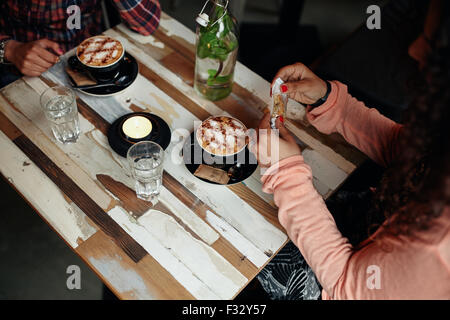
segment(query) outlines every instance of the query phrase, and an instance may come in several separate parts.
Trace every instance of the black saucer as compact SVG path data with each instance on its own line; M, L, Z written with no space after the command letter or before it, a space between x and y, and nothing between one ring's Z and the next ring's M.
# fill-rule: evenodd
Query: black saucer
M134 144L141 141L151 141L157 143L165 150L169 146L171 139L171 130L165 121L159 117L153 114L142 112L135 112L123 116L119 118L112 124L108 130L108 141L111 147L115 152L123 157L127 156L128 149ZM152 132L146 137L138 140L130 139L122 132L122 123L131 116L143 116L150 120L152 124Z
M123 86L111 86L99 88L85 89L77 89L83 92L90 95L101 96L108 96L116 94L123 91L131 85L136 79L139 72L138 68L138 64L135 58L126 51L123 58L120 62L120 66L118 71L112 79L108 80L100 79L96 79L99 84L107 83L111 83L123 76L128 76L129 80L125 82ZM68 57L68 63L71 68L77 70L80 63L76 56ZM69 78L74 86L73 80L69 77ZM93 75L94 79L96 77Z
M200 164L204 164L227 171L230 178L229 182L225 185L231 185L239 183L247 179L254 173L258 166L255 156L249 151L248 147L246 147L239 153L228 157L214 156L203 150L196 140L194 133L191 133L190 137L186 140L182 150L184 163L189 172L194 174ZM214 182L195 176L201 180L213 184L219 184Z

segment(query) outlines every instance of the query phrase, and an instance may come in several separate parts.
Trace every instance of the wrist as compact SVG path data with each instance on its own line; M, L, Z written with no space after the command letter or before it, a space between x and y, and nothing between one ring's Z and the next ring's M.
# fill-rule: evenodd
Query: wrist
M14 40L10 40L6 42L4 49L4 57L6 61L12 62L14 55L15 50L20 43L18 41Z
M326 86L325 92L322 97L315 102L315 103L309 105L313 108L319 107L321 105L326 102L327 99L331 92L331 85L329 81L324 81L326 85Z

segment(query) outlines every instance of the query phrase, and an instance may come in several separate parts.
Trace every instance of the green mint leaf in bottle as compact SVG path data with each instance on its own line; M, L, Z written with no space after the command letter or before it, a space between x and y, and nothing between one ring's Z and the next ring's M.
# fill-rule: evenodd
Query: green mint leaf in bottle
M198 94L210 100L214 101L226 98L232 92L233 79L238 49L238 36L236 20L232 16L228 8L229 0L208 0L205 4L204 9L196 20L199 24L197 31L195 77L194 86Z

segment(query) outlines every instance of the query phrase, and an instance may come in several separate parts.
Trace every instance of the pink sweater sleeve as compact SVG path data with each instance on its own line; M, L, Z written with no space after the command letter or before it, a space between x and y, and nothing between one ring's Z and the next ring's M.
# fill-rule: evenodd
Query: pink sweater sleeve
M356 147L380 165L387 166L390 162L395 154L395 143L402 126L387 118L382 115L375 109L369 109L361 102L352 97L347 90L347 86L337 81L331 82L332 90L328 99L323 105L313 110L307 114L308 121L321 132L328 134L337 132L343 136L348 142Z
M311 169L304 161L301 155L285 159L268 169L262 178L264 192L273 193L275 203L279 209L278 216L280 222L287 232L290 238L297 246L324 288L323 298L344 299L389 299L443 297L450 297L450 287L438 286L440 282L450 280L448 261L446 265L442 263L442 258L435 247L412 241L402 242L398 239L390 238L383 244L388 246L388 250L374 242L368 242L357 251L338 230L336 224L323 199L313 186ZM308 115L312 123L321 131L327 133L338 132L377 162L386 165L392 160L393 143L389 140L396 137L400 126L380 115L377 111L367 108L361 103L349 96L344 85L334 82L332 94L326 104L314 110ZM440 244L442 253L449 248L450 241L448 218L447 214L446 234L436 236L446 243ZM375 277L379 271L380 287L369 276ZM428 279L421 283L416 280L424 277Z
M264 184L263 192L274 193L274 200L279 209L278 217L281 224L286 230L290 238L294 242L317 277L323 288L323 298L340 299L450 299L450 226L450 209L446 211L437 221L435 230L430 230L417 240L385 237L380 244L368 241L361 248L355 249L339 231L331 214L328 210L322 198L314 188L312 182L312 173L310 167L303 162L303 157L299 155L285 159L268 169L262 179Z

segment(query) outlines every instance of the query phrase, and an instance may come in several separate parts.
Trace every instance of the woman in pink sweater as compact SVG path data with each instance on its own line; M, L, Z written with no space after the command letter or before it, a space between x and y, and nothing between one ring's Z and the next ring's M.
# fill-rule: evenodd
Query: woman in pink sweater
M278 119L279 137L270 128L268 114L262 121L260 127L269 131L258 135L258 144L251 146L261 165L268 167L262 179L264 192L274 193L274 200L279 209L279 220L317 278L322 288L322 299L450 299L450 118L449 67L431 69L427 77L427 85L410 107L403 126L381 115L377 110L368 108L349 94L345 85L336 81L330 82L330 90L325 103L315 108L310 107L327 94L327 83L319 78L303 65L299 63L281 69L275 78L281 77L286 83L282 90L292 98L309 106L307 116L311 124L324 134L338 133L377 163L387 168L385 175L375 193L372 207L386 218L384 222L368 239L353 247L339 230L323 199L313 186L311 169L304 161L298 145ZM277 270L269 265L269 270L257 277L267 290L274 290L274 284L266 280L275 272L292 272L287 264L283 264L283 270ZM268 153L270 137L279 144L279 155L264 155ZM288 294L298 280L288 279L281 294ZM314 283L306 281L303 285L302 291L314 290ZM271 297L282 298L279 291ZM360 212L365 215L371 212Z

